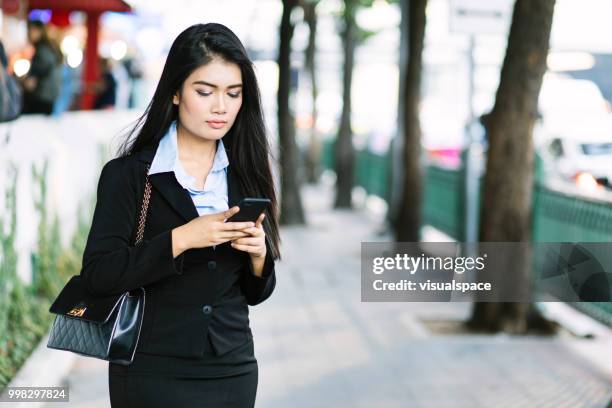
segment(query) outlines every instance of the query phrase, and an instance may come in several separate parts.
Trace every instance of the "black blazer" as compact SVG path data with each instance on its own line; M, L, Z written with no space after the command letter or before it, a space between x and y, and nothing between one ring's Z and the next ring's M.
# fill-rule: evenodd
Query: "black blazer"
M172 172L153 174L149 178L153 186L143 239L137 246L133 246L144 190L147 164L151 163L157 149L148 149L126 157L111 160L102 168L97 191L97 200L92 223L83 257L81 275L91 293L100 295L120 293L142 286L146 290L145 311L137 351L180 357L198 357L203 355L207 333L216 355L222 355L253 338L249 323L249 305L259 304L270 296L276 285L275 264L266 236L267 251L262 278L254 275L248 253L232 248L229 242L213 247L187 250L175 259L172 255L171 230L199 216L187 191L181 187ZM236 205L243 195L230 163L227 174L229 207Z

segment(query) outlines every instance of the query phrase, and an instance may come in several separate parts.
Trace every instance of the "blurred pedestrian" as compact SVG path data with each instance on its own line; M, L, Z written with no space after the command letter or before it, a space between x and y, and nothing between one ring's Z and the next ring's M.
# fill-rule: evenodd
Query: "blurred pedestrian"
M22 102L22 91L15 76L10 74L8 71L8 59L2 42L0 40L0 122L4 122L13 120L17 118L21 112Z
M61 74L60 76L61 80L60 89L58 96L55 101L53 108L53 116L59 116L64 112L77 108L76 103L78 99L74 97L79 93L81 85L81 68L82 64L75 68L71 67L68 63L66 58L63 56L60 70Z
M127 104L128 109L136 107L136 96L139 81L143 78L143 70L140 59L135 56L128 55L123 61L123 65L127 71L129 79L129 92Z
M117 94L117 82L113 74L110 60L107 58L99 58L100 78L94 85L93 91L96 96L95 99L93 109L112 109L115 107Z
M22 85L24 89L23 114L43 114L50 115L53 110L53 105L59 94L61 82L61 53L56 45L50 40L44 23L39 20L28 21L28 41L34 46L35 50L28 73L22 79Z

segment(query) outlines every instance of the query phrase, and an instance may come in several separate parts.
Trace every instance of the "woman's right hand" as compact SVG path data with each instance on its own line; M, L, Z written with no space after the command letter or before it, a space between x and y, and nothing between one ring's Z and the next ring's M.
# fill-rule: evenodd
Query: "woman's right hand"
M235 206L227 210L219 213L200 216L183 225L172 230L172 245L173 257L175 258L188 249L197 248L202 248L221 244L228 241L243 237L249 236L249 234L240 230L254 226L254 222L224 222L229 218L239 211L239 207Z

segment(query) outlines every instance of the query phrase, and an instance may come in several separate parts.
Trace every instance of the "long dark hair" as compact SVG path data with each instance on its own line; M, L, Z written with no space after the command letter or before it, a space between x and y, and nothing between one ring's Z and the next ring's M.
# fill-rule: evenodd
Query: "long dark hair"
M118 156L126 156L157 145L173 121L178 119L178 107L172 103L172 96L179 90L186 79L195 69L208 63L215 57L237 64L241 71L243 87L243 99L237 118L229 131L223 138L232 170L237 177L246 196L270 198L271 204L266 211L263 225L273 258L280 259L278 217L278 207L269 158L270 148L267 138L259 90L252 62L238 37L226 26L217 23L195 24L181 32L172 44L158 84L152 99L143 115L139 117L119 149Z

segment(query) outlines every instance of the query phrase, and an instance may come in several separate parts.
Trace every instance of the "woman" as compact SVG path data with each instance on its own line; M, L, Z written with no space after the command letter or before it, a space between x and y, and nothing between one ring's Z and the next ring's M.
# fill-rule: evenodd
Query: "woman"
M45 26L43 22L34 20L28 22L27 29L28 37L28 41L34 46L35 50L28 73L22 80L24 90L23 111L24 114L44 114L49 115L52 113L54 104L59 94L61 81L61 65L62 57L61 52L50 39Z
M254 407L258 378L258 368L248 316L248 305L260 304L272 294L276 283L275 260L280 259L276 196L268 158L269 154L258 87L252 64L238 38L226 26L211 23L191 26L180 34L173 43L152 100L121 149L121 156L105 164L100 177L96 208L83 259L82 277L92 293L114 295L143 285L146 292L145 314L134 361L128 366L109 363L109 388L112 407ZM244 197L267 197L273 202L255 222L223 222L240 210L236 205ZM143 240L137 245L133 245L147 175L152 186Z

